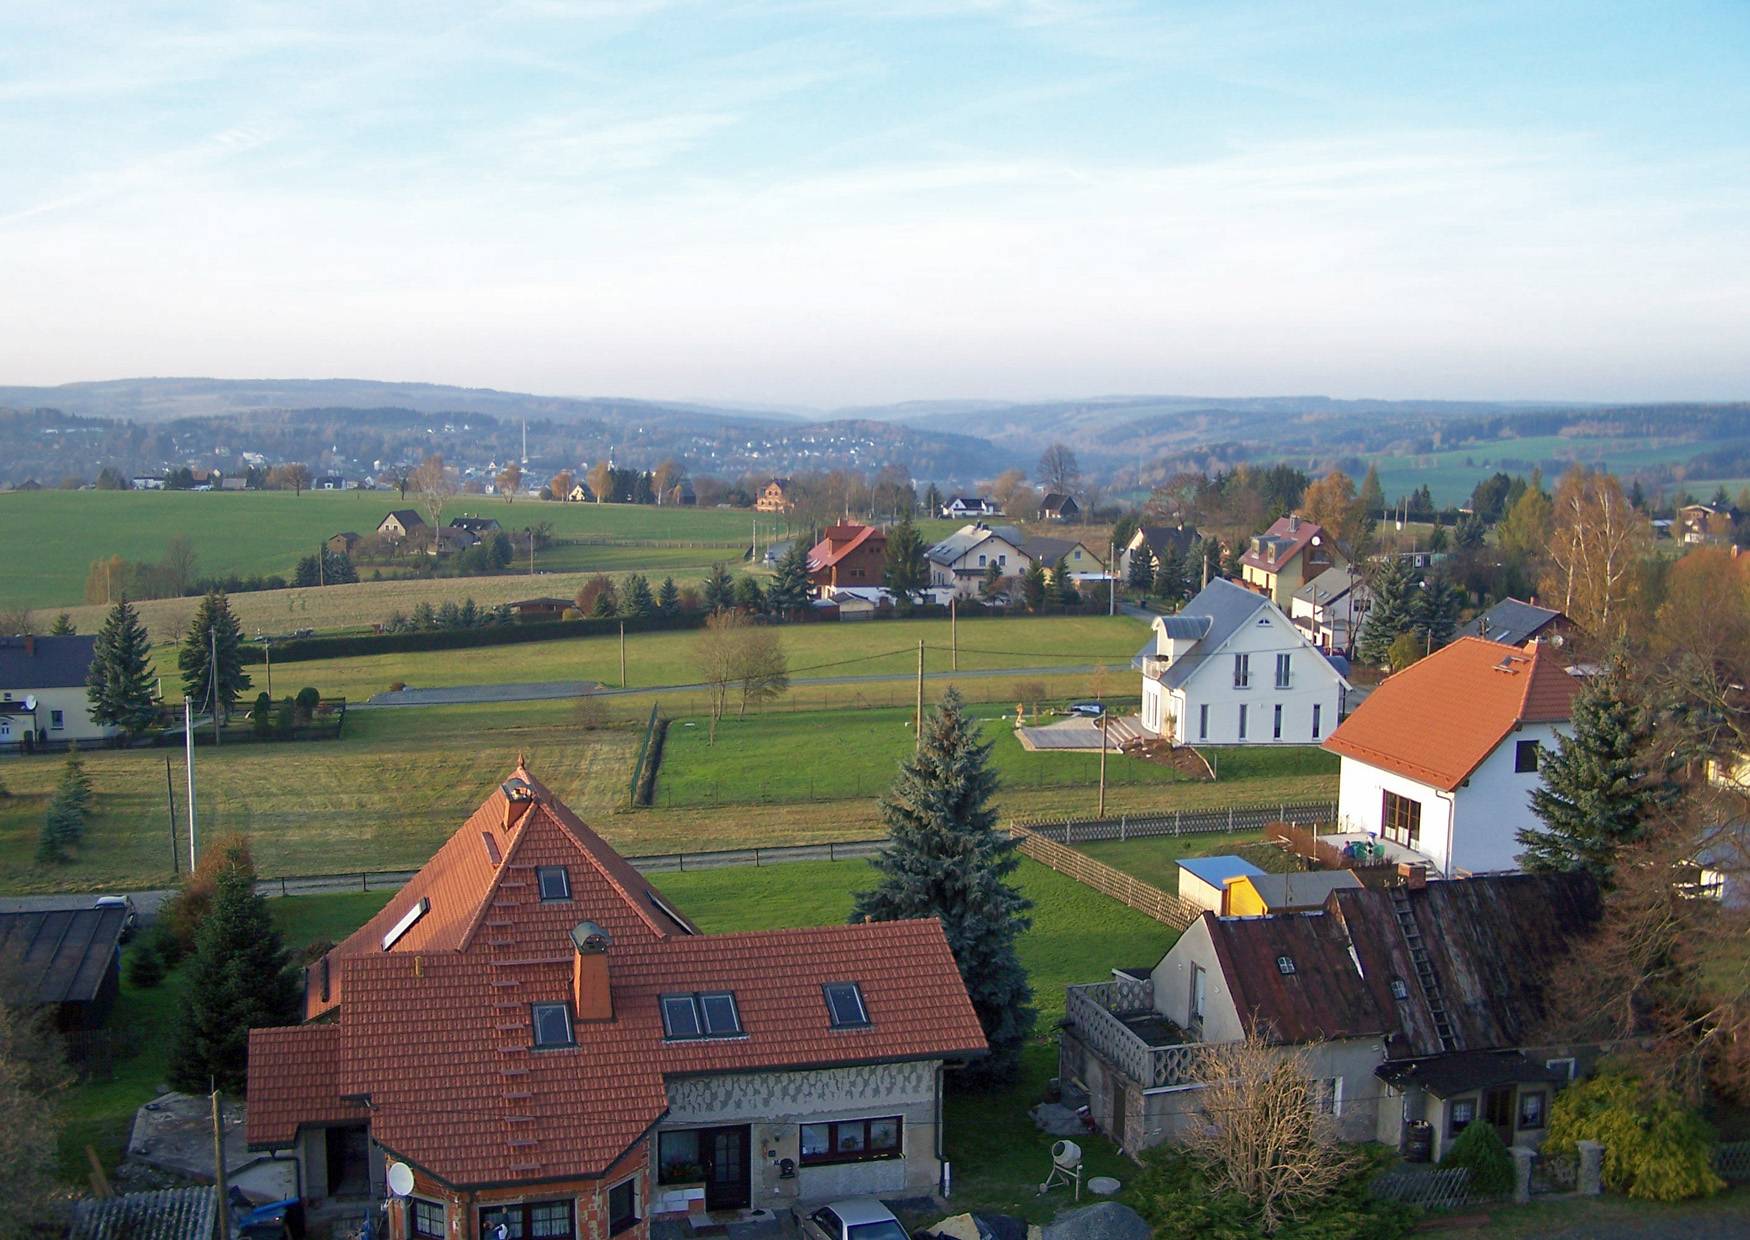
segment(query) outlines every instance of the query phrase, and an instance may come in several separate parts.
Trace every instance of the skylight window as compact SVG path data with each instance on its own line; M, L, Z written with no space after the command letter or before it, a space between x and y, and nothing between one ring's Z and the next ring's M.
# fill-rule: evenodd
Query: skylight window
M1280 973L1284 975L1292 975L1296 973L1296 965L1294 960L1291 956L1285 955L1277 957L1276 963Z
M567 901L571 899L571 893L568 870L562 866L543 866L536 869L540 898L541 902Z
M429 898L422 897L415 905L411 907L395 925L382 938L382 950L389 951L396 942L408 932L412 927L430 908Z
M1406 1000L1408 996L1407 983L1401 978L1395 977L1391 979L1390 986L1392 997L1396 1000Z
M832 1028L850 1028L868 1026L871 1022L858 984L853 982L826 984L823 989Z
M574 1045L570 1011L568 1005L563 1003L537 1003L531 1005L533 1044L536 1048L564 1047Z
M685 933L692 934L693 930L678 913L667 904L653 891L647 889L646 895L653 905L681 930Z
M743 1032L740 1022L738 1008L732 991L666 995L660 998L666 1038L672 1040L742 1036Z

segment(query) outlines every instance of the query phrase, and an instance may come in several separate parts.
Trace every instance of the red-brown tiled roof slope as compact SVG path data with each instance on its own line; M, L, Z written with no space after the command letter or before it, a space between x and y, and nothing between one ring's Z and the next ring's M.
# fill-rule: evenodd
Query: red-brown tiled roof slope
M872 539L885 540L885 535L877 526L849 524L829 527L822 538L808 552L808 567L811 572L817 572L832 566Z
M1567 721L1579 683L1539 646L1528 650L1467 636L1387 678L1324 742L1328 750L1447 791L1456 790L1519 724Z
M1280 572L1317 537L1329 539L1319 524L1292 516L1283 516L1273 523L1262 537L1268 541L1263 545L1267 548L1274 546L1276 554L1261 554L1248 548L1241 558L1241 562L1267 572Z
M249 1062L274 1064L275 1071L249 1075L247 1102L247 1139L252 1145L275 1146L291 1144L300 1124L357 1122L367 1118L367 1111L359 1102L342 1100L341 1028L332 1022L294 1027L259 1028L249 1031Z

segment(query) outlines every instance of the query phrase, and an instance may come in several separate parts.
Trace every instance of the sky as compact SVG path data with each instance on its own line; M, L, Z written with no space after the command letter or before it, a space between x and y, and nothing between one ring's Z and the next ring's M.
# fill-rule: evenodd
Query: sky
M1286 394L1457 399L1673 400L1750 398L1750 3L1712 3L1136 3L1069 0L539 0L268 4L0 3L0 383L39 384L145 375L413 380L528 391L827 407L937 398L1036 398L1104 393Z

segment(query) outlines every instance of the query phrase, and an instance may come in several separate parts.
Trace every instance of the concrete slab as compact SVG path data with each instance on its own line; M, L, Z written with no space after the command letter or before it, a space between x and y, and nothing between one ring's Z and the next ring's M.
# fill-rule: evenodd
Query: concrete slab
M212 1183L214 1170L210 1099L173 1092L157 1097L137 1110L124 1162L137 1163L190 1180ZM239 1102L221 1103L223 1148L228 1180L255 1201L280 1201L297 1193L295 1165L288 1160L269 1159L248 1150L244 1125L245 1107Z

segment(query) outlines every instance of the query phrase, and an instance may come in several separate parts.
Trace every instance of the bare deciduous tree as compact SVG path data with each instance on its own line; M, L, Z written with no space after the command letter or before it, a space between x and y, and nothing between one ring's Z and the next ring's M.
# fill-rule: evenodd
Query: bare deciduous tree
M598 504L613 501L614 470L610 462L605 459L596 463L588 472L588 483Z
M523 471L520 462L512 461L497 473L494 480L497 492L504 497L507 503L513 503L522 485Z
M1253 1029L1242 1041L1207 1044L1197 1052L1190 1075L1202 1088L1197 1097L1198 1124L1182 1140L1189 1155L1199 1164L1213 1189L1230 1191L1244 1198L1257 1210L1259 1224L1267 1233L1327 1195L1351 1173L1358 1159L1338 1142L1334 1119L1324 1108L1319 1086L1311 1076L1311 1046L1272 1046Z
M1037 517L1038 493L1027 482L1021 470L1009 470L1000 475L991 486L991 497L1003 510L1006 515L1018 518Z
M553 500L563 502L568 500L575 485L575 478L573 472L567 469L555 473L547 484L549 493Z
M312 474L308 466L300 463L289 463L275 466L268 472L266 481L269 489L293 489L296 495L301 495L302 490L309 488Z
M678 501L678 497L670 494L686 478L686 469L682 463L671 457L660 462L652 472L652 485L658 505Z
M414 472L410 480L418 495L421 511L434 533L440 527L442 510L458 492L457 483L448 470L441 455L434 454L427 457Z
M28 1009L0 1003L0 1234L15 1236L33 1235L49 1213L49 1199L56 1187L56 1144L60 1128L58 1097L72 1080L66 1068L63 1046L46 1009Z
M1050 444L1041 456L1037 469L1037 480L1044 489L1051 492L1071 493L1080 477L1079 464L1073 450L1061 442Z
M1615 476L1577 466L1563 476L1553 503L1553 528L1549 548L1552 567L1546 581L1546 592L1564 600L1562 610L1593 638L1605 642L1620 634L1635 582L1635 570L1648 551L1651 530L1646 516L1632 508Z
M731 608L712 613L694 646L695 664L700 683L706 687L708 696L708 744L714 745L717 724L726 710L730 688L736 678L736 637L747 621L744 614Z
M788 664L777 630L769 626L750 624L742 627L734 643L734 675L740 690L740 706L738 718L743 717L750 702L758 703L772 700L783 694L789 687Z

